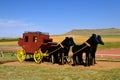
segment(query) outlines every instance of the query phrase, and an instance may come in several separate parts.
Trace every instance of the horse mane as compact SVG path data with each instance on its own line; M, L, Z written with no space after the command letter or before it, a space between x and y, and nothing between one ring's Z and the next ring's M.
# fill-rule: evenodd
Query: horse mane
M93 33L91 37L85 42L87 42L91 45L94 45L98 43L99 41L97 39L97 35Z

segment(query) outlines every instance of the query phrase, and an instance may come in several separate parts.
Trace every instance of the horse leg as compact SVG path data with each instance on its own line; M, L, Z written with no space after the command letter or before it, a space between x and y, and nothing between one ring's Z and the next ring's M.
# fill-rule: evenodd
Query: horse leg
M82 65L84 64L83 59L83 53L79 53L79 64Z
M91 57L91 65L97 64L96 63L95 57L95 53L94 51L91 55L92 59Z
M64 53L62 53L60 57L61 59L61 63L60 61L61 65L64 65Z
M87 63L88 57L87 59L87 54L86 52L86 57L84 66L87 66L88 61Z
M72 66L75 66L76 62L76 55L73 55L73 59Z
M92 53L89 53L89 64L92 65L93 65L94 60L93 55Z
M52 54L50 58L52 60L50 60L54 65L55 61L55 56Z
M93 53L92 56L92 65L96 64L95 63L95 53Z
M96 64L95 55L97 49L97 45L93 47L92 54L93 62L92 63L93 65Z
M76 64L79 65L80 64L80 60L78 54L76 57Z
M88 54L86 53L85 65L86 67L88 64Z
M87 52L86 55L85 66L90 66L90 53Z
M98 64L96 62L95 54L94 52L93 61L94 59L94 64Z
M58 54L55 54L55 63L59 63L59 61Z
M88 53L88 66L90 66L92 58L91 55L91 53Z
M58 58L57 54L52 54L51 57L51 61L54 65L54 63L58 63Z

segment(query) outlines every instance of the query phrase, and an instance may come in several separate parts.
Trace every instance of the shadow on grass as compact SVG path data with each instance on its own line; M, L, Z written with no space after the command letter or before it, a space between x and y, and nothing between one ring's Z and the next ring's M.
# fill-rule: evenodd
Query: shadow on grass
M120 62L119 60L98 60L96 61L108 62Z
M35 62L33 58L28 58L30 59L25 59L25 61L31 62Z
M0 61L0 64L8 63L12 62L16 62L18 60L9 60L7 61Z

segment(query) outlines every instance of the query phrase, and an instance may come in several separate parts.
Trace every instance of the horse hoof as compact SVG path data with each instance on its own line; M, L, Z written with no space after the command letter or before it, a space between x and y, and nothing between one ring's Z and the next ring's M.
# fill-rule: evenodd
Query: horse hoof
M84 64L85 67L88 65Z
M75 66L75 64L72 64L72 66Z
M86 63L79 63L79 65L84 65Z

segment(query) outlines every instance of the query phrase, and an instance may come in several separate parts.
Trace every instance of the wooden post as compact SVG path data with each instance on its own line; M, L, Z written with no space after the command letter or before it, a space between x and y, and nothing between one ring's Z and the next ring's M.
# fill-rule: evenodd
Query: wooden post
M0 56L3 57L4 57L3 51L1 49L0 54Z

